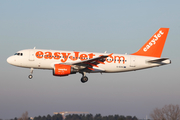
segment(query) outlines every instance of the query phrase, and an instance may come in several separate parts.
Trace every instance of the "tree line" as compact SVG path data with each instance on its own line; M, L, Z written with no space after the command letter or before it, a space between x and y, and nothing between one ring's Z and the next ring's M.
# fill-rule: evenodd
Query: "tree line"
M60 114L56 114L51 116L52 115L42 116L34 117L33 119L28 117L28 112L25 113L24 112L20 118L15 118L10 120L138 120L136 116L129 116L117 115L113 115L103 116L100 114L93 115L91 114L70 114L65 116L65 118L62 118L64 117Z
M97 114L94 116L91 114L83 115L85 114L82 115L81 113L80 115L76 114L71 114L73 115L67 115L65 119L66 120L138 120L136 116L132 117L133 116L126 116L126 117L122 115L118 116L120 115L114 115L102 116L101 114Z
M65 116L65 119L61 114L57 114L50 116L52 115L42 116L34 117L33 119L28 117L28 112L24 112L20 118L9 119L12 120L138 120L136 116L131 117L133 116L114 115L103 116L100 114L93 115L91 114L70 114ZM151 120L180 120L180 107L177 103L177 105L168 104L170 105L165 105L164 107L160 108L158 108L154 109L152 113L150 114ZM1 118L0 120L2 120Z

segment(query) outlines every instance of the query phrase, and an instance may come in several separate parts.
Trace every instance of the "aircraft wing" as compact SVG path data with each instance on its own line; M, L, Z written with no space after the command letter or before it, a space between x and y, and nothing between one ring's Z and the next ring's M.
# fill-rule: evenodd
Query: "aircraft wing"
M100 67L96 65L101 64L106 64L104 63L106 59L104 58L106 58L113 54L114 53L108 55L104 55L97 57L87 60L76 62L74 62L70 65L82 66L86 69L91 70L89 71L94 71L95 69L92 68L94 67L98 68L96 70L99 70L104 71L100 68L97 67Z

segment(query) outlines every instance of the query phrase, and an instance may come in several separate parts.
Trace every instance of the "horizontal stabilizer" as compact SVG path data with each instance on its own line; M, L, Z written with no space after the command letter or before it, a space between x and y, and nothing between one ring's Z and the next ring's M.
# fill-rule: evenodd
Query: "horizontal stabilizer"
M151 63L163 63L168 64L166 63L170 63L172 62L168 59L170 58L159 58L161 59L150 60L146 62ZM166 61L167 60L169 61ZM165 61L167 62L164 62Z

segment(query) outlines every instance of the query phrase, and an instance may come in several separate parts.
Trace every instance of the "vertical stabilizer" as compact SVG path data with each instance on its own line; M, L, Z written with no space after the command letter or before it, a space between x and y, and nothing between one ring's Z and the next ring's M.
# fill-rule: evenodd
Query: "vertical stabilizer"
M160 58L162 53L165 42L168 34L169 28L160 28L145 44L135 53L134 53L130 55L146 56L152 57L156 57Z

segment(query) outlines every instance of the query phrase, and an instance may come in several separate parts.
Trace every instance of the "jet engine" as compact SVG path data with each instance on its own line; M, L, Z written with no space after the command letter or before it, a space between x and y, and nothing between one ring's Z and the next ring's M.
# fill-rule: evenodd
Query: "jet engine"
M70 65L59 64L55 64L54 66L53 75L56 76L68 76L70 74L74 74L78 71L75 69Z

